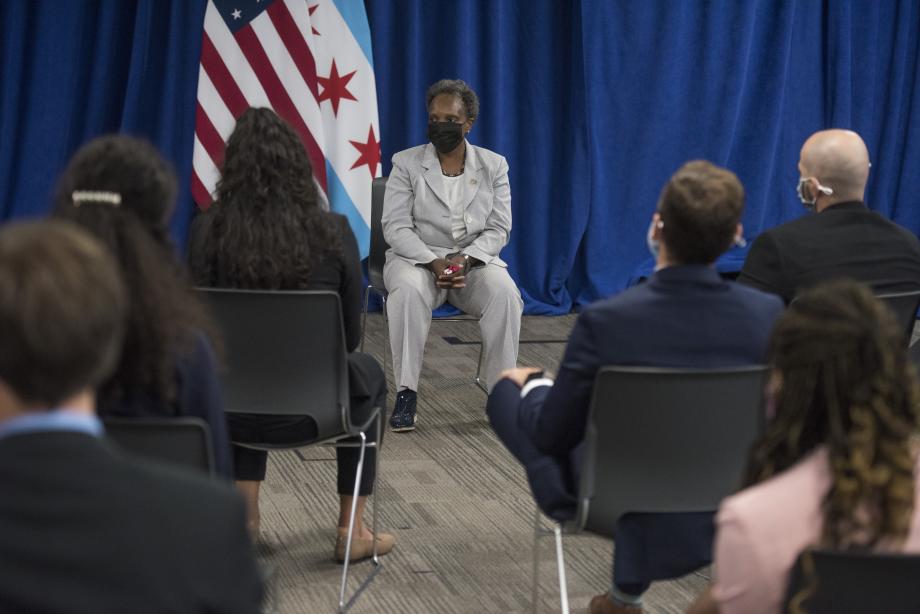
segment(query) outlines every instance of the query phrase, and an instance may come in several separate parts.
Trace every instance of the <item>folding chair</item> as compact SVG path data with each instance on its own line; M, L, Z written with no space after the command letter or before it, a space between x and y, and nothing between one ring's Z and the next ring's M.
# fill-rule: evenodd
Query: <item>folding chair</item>
M381 299L385 326L384 353L384 369L386 372L387 355L389 351L389 334L386 304L388 293L385 287L383 271L386 259L386 253L389 248L384 236L382 224L383 206L387 177L381 177L373 179L372 186L371 238L368 260L368 272L369 284L365 289L361 352L363 351L369 300L371 291L375 292ZM479 318L471 315L462 315L455 317L442 317L434 318L433 322L479 322ZM481 380L482 352L482 344L480 341L480 349L474 381L479 388L488 393L486 386Z
M909 347L912 336L916 319L917 310L920 305L920 291L913 291L897 293L876 294L876 297L888 306L905 331L906 341Z
M768 368L760 366L697 370L618 366L602 368L596 378L586 430L586 447L581 472L577 509L574 519L549 531L541 529L539 509L535 515L534 566L532 593L534 612L538 606L539 538L549 533L555 536L562 613L569 613L561 533L587 532L613 539L618 520L627 513L650 513L715 511L724 497L738 489L749 447L763 427L763 393Z
M103 418L106 437L131 454L145 458L160 461L201 471L211 477L215 477L213 448L208 424L199 418L191 417L168 417L116 418Z
M238 445L264 450L300 448L316 445L360 448L345 552L351 551L359 484L363 473L366 447L378 447L381 434L381 408L376 407L365 424L353 424L350 420L347 357L339 295L330 291L269 291L210 289L199 289L209 304L223 332L227 351L228 370L221 377L226 413L287 415L311 418L316 423L317 436L308 440L282 444L234 442ZM348 610L381 569L382 564L377 554L375 541L372 559L374 567L346 603L345 596L350 557L345 556L339 598L339 612ZM372 531L377 534L377 492L374 488ZM377 439L368 443L366 434L376 421ZM361 443L343 441L357 437ZM379 470L379 450L375 464Z
M879 612L887 614L915 614L920 611L920 589L916 580L920 575L920 555L857 552L840 552L816 549L808 549L799 556L790 576L783 612L810 614L837 614Z

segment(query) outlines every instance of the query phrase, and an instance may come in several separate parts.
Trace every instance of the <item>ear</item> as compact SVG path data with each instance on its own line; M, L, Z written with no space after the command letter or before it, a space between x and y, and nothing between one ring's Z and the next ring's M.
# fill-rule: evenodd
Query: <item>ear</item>
M803 190L808 190L807 194L804 192L809 198L813 197L816 199L820 194L816 187L818 185L818 181L813 177L807 177L803 186Z
M651 224L652 228L652 238L657 241L661 242L663 223L660 215L657 211L653 215Z
M739 222L736 226L736 230L735 235L736 241L743 241L744 231L743 225Z
M470 132L475 121L475 118L468 118L464 125L465 129L463 134L467 134Z

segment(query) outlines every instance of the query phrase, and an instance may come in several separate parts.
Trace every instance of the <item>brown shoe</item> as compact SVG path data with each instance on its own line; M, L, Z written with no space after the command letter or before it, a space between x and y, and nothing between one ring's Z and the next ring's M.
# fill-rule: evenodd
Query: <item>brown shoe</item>
M373 556L373 540L354 537L352 540L349 562L353 562ZM381 556L390 552L395 544L395 536L385 533L377 533L376 538L377 555ZM338 563L344 563L347 541L347 537L348 533L347 528L339 528L335 549L335 557Z
M589 603L588 614L643 614L643 609L640 607L620 605L611 600L608 593L593 597Z

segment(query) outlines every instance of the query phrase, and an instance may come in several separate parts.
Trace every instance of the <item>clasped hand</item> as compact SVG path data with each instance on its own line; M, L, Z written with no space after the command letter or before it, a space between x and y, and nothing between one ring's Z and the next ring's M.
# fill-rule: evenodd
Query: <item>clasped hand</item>
M439 258L429 263L428 267L435 276L435 282L437 287L443 289L457 289L465 287L465 278L467 271L468 260L461 255L456 255L449 259ZM456 270L453 273L447 272L452 268Z

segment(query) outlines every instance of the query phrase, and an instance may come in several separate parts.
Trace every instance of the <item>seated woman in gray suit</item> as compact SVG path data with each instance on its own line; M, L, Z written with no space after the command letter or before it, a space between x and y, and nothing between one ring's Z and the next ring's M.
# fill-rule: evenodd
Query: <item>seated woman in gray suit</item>
M479 316L483 343L483 371L487 388L497 381L499 372L516 364L522 303L519 291L507 271L507 265L497 256L508 240L511 228L511 200L507 162L501 155L469 144L465 139L479 113L477 94L462 80L440 80L429 88L426 95L429 143L397 153L392 160L393 167L386 188L382 224L389 248L383 273L389 294L387 304L390 337L398 395L390 424L393 431L409 431L415 428L418 382L433 309L447 302L469 314Z

